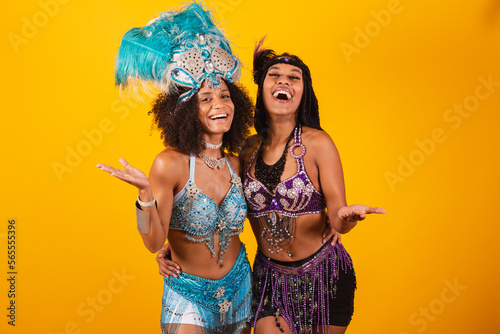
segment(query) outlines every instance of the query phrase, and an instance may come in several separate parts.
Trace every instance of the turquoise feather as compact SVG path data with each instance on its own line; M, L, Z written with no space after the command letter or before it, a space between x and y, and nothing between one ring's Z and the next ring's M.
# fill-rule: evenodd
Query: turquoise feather
M213 15L200 3L195 1L186 5L180 11L168 11L163 13L143 27L132 28L124 34L116 59L115 70L115 84L121 88L130 87L133 91L139 88L144 92L148 93L148 86L152 85L164 93L176 87L180 83L172 81L171 72L176 66L173 55L187 49L191 48L195 41L197 34L209 34L219 37L219 47L226 51L237 61L231 52L230 44L214 22ZM194 88L201 83L195 84L184 84Z

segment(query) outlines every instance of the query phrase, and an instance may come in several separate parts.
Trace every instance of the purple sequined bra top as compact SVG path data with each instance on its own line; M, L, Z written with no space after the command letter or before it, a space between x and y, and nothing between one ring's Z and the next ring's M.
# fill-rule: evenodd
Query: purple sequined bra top
M294 142L289 151L291 156L296 159L298 167L297 173L291 177L280 182L277 186L273 195L261 182L250 175L250 169L255 160L258 150L255 151L250 160L246 172L246 177L244 183L244 190L248 206L248 213L255 217L260 217L265 216L271 213L278 213L285 216L292 217L296 217L302 215L324 212L326 206L324 196L314 187L305 170L303 158L306 152L306 147L302 144L301 135L302 130L300 124L294 129ZM302 151L298 156L293 152L296 147L301 147Z

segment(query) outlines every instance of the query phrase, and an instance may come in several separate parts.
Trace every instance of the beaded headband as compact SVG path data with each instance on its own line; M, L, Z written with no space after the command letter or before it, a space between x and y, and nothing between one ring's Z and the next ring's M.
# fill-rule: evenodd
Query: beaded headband
M258 86L258 90L254 118L254 126L258 133L265 138L265 130L267 127L266 113L262 98L262 89L265 77L270 67L276 64L283 63L295 66L302 70L302 76L304 87L302 98L298 111L298 116L297 120L300 124L318 129L322 129L319 122L319 111L318 102L314 92L310 70L299 57L285 53L277 55L273 50L263 47L265 38L262 38L256 46L254 51L253 66L253 80Z
M217 87L224 79L229 82L238 81L240 74L240 63L236 56L232 53L229 42L215 24L213 17L210 12L196 1L187 5L179 11L168 11L161 14L143 27L132 28L123 36L116 60L115 75L115 83L121 89L128 87L132 95L139 96L137 89L141 89L144 93L152 95L152 88L156 88L162 93L166 94L180 87L187 87L192 89L180 96L179 102L184 102L198 92L203 82L210 88Z
M295 66L301 69L304 76L310 77L310 72L308 66L303 63L298 57L285 53L278 55L273 50L261 47L264 42L265 38L262 38L256 46L254 51L253 70L253 79L255 83L259 86L261 86L264 78L267 73L268 69L274 65L281 63L288 64Z

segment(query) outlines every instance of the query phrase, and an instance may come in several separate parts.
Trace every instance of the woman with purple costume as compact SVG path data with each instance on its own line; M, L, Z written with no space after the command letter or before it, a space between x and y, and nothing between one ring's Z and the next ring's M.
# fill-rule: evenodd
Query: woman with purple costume
M240 155L246 170L244 185L249 217L258 245L258 250L253 269L253 325L255 333L344 333L352 317L356 281L351 258L342 245L325 240L325 221L330 222L330 227L341 233L346 233L370 213L385 213L383 209L359 205L347 206L342 168L338 152L330 136L320 128L318 104L312 85L309 69L298 57L288 54L276 55L273 50L262 48L263 39L257 46L254 55L253 77L258 89L254 122L258 135L249 138Z

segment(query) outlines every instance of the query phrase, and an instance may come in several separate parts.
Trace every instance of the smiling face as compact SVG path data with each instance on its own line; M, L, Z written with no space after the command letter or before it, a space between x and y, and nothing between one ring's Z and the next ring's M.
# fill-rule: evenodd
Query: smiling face
M268 114L273 115L287 115L291 114L295 115L300 105L303 93L304 86L302 74L302 70L298 67L287 64L278 63L269 68L263 83L262 92L262 96L265 108Z
M234 114L234 105L231 99L229 90L225 82L222 82L221 84L213 89L209 88L203 83L199 91L196 96L198 100L198 116L203 126L205 133L211 135L222 134L226 132L230 129Z

